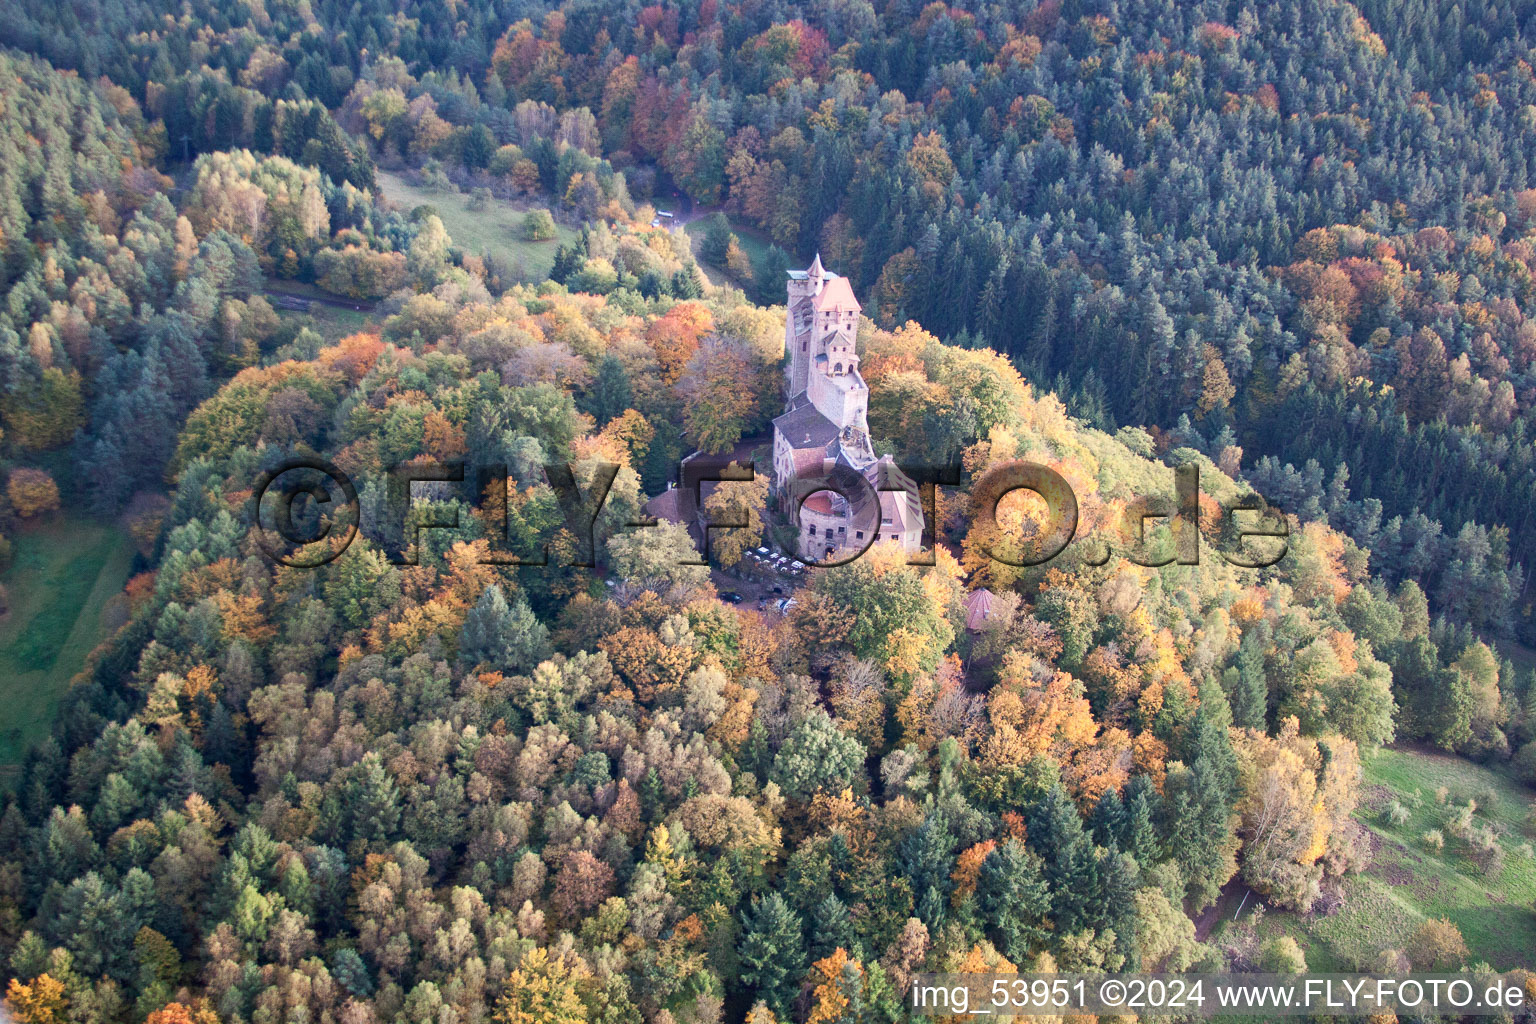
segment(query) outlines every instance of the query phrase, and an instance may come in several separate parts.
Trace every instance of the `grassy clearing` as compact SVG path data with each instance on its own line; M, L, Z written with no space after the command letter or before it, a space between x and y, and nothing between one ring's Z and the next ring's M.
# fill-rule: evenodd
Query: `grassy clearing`
M1334 914L1305 917L1291 913L1269 912L1258 929L1264 937L1289 934L1303 947L1310 971L1351 970L1370 967L1382 948L1402 949L1417 926L1427 918L1448 918L1462 931L1474 962L1485 961L1497 969L1536 968L1536 861L1525 848L1534 838L1526 831L1536 794L1501 775L1456 757L1420 750L1384 750L1366 761L1361 806L1355 817L1369 831L1374 852L1369 869L1344 881L1342 908ZM1476 862L1446 825L1454 807L1470 799L1479 805L1473 822L1493 829L1504 852L1503 868L1493 875ZM1423 835L1438 828L1446 840L1443 850L1432 849ZM1406 819L1394 822L1388 813L1394 802L1408 812Z
M121 530L87 520L63 517L18 532L13 538L15 561L2 579L10 595L10 610L0 621L0 703L7 709L0 723L0 782L10 783L29 744L45 736L61 696L103 634L102 612L106 603L126 582L133 559L132 544Z
M546 279L551 271L558 246L575 240L579 233L564 225L556 223L556 239L532 243L523 237L522 224L524 215L529 209L548 208L548 202L493 200L485 210L469 210L470 194L462 192L440 192L417 187L396 173L380 171L378 177L384 196L407 212L421 205L430 205L436 210L454 244L468 253L478 254L483 251L502 256L517 270L521 279L532 282Z
M1498 654L1509 659L1519 672L1525 672L1536 669L1536 652L1529 647L1515 642L1506 641L1498 644Z
M704 219L691 221L685 228L695 258L710 280L714 285L731 284L752 293L753 281L739 281L722 267L716 267L705 264L699 256L705 233ZM773 243L766 233L735 218L728 218L732 231L737 237L741 247L755 267ZM791 266L797 265L792 253Z
M342 338L364 331L373 323L373 315L367 312L348 310L314 303L307 312L282 311L281 316L299 318L324 338L327 344L334 344Z

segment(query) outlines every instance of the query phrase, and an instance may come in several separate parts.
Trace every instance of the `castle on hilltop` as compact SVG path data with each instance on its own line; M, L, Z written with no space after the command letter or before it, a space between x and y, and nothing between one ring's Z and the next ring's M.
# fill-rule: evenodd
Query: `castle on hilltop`
M800 508L798 547L802 557L828 562L862 550L874 540L898 542L908 553L920 550L924 525L917 485L897 468L889 456L876 457L869 439L867 417L869 388L860 374L855 342L861 308L847 279L824 270L818 254L808 270L788 272L786 331L786 411L774 420L774 474L776 494L786 515L793 515L796 496L788 482L815 478L831 481L843 495L824 489L809 496Z

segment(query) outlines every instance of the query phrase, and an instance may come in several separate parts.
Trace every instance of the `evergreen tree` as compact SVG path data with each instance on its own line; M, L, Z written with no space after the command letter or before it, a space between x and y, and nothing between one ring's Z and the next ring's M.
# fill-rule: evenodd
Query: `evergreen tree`
M778 892L754 899L751 908L742 916L743 934L737 949L741 964L741 979L781 1018L787 1018L807 966L801 921Z
M351 822L350 834L345 838L380 844L387 843L396 835L401 819L401 805L399 789L394 779L385 769L377 752L369 752L356 767L343 802Z
M1155 823L1155 810L1159 797L1151 780L1145 775L1136 775L1127 785L1125 795L1125 823L1123 831L1117 838L1119 848L1133 857L1142 867L1149 867L1160 859L1160 841Z
M1201 909L1213 902L1236 868L1231 817L1236 797L1236 762L1227 727L1231 717L1217 688L1209 684L1202 688L1202 702L1187 732L1185 745L1190 767L1170 772L1166 785L1167 848L1170 858L1180 866L1187 884L1188 896Z
M753 273L757 301L765 305L784 302L787 273L790 267L789 260L784 250L775 245L769 247L754 264Z
M1041 859L1016 839L1008 838L992 850L983 861L977 880L976 898L982 920L999 949L1014 963L1023 963L1043 946L1047 934L1046 919L1052 908L1051 892L1043 875Z
M1229 686L1231 712L1234 725L1243 728L1264 729L1266 720L1268 692L1263 653L1268 645L1268 628L1247 630L1239 647L1235 666L1223 674L1223 682Z
M576 243L558 246L550 274L550 279L557 282L564 283L581 270L586 259L583 249Z
M466 618L460 634L459 659L466 666L480 665L510 674L528 673L549 654L547 628L541 623L521 597L515 605L509 606L499 584L488 586Z
M1050 891L1051 913L1056 933L1063 935L1074 933L1090 926L1096 913L1100 886L1098 862L1091 839L1084 830L1079 814L1063 786L1058 781L1033 805L1027 819L1029 845L1044 861L1043 875Z
M724 267L732 235L729 222L724 213L716 212L704 220L704 235L700 248L700 255L708 263L717 267Z
M1119 792L1110 788L1100 798L1094 809L1089 821L1094 840L1098 845L1107 846L1118 842L1125 833L1127 822L1126 808Z
M897 859L905 876L910 880L916 902L916 914L931 931L936 931L944 922L949 907L954 841L941 814L931 813L904 837L897 851Z
M857 955L853 920L847 907L835 894L828 894L813 907L811 917L811 950L810 957L812 961L821 960L840 948L853 955Z
M366 964L356 950L349 946L338 949L332 958L332 976L348 991L359 998L366 998L373 993L373 983Z
M685 266L673 273L670 282L670 291L673 296L680 299L697 299L703 294L698 278L697 273L692 266Z
M1469 682L1461 672L1441 665L1438 651L1429 637L1420 635L1405 644L1402 653L1394 665L1394 688L1402 712L1403 730L1408 735L1425 737L1447 750L1454 749L1471 738L1473 699Z

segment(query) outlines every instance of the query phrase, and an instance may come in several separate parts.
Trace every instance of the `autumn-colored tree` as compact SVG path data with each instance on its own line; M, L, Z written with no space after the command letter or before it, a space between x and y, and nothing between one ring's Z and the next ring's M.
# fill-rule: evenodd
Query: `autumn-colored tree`
M677 382L678 393L684 400L684 421L688 436L707 454L719 454L730 451L752 424L758 411L760 390L757 361L747 344L734 339L712 336L704 341L691 356Z
M646 338L660 363L664 382L670 386L676 384L697 351L701 341L714 327L713 317L706 307L697 302L682 302L674 305L663 315L651 323L646 331Z
M829 700L835 712L838 723L869 745L877 747L883 738L886 712L886 683L877 665L868 661L859 661L852 664L831 682Z
M847 1013L862 1001L865 972L862 964L841 948L837 948L832 954L813 963L806 982L810 989L811 1008L805 1024L836 1024L848 1020Z
M999 684L989 693L987 705L991 732L983 748L985 762L1000 766L1018 766L1042 755L1065 764L1079 751L1090 747L1098 730L1080 683L1064 672L1055 672L1044 682L1035 681L1028 656L1011 653L1005 657Z
M1406 951L1414 967L1419 970L1432 971L1454 970L1465 963L1469 955L1467 946L1460 931L1454 923L1443 919L1426 919L1414 931L1407 944Z
M42 470L27 468L13 470L7 481L7 495L16 514L23 518L30 518L59 508L60 502L58 487L50 476Z
M8 435L26 449L43 450L56 447L69 440L84 421L84 406L81 389L82 381L78 372L48 365L41 373L40 386L24 386L9 390L0 401L0 418Z
M947 151L943 138L936 132L927 132L915 138L907 155L907 163L923 182L941 187L947 187L955 172L954 164Z
M618 460L627 461L633 468L643 465L655 435L655 429L643 415L632 409L626 409L609 421L602 431L601 438L612 445Z
M989 839L969 847L957 857L955 868L951 876L953 887L951 898L953 903L958 906L975 894L977 883L983 863L987 857L997 846L996 840Z
M496 1024L581 1024L589 1019L588 1010L581 996L582 987L590 980L590 972L578 958L573 966L566 955L552 955L548 949L537 947L528 951L507 978L504 992L491 1017Z
M1197 412L1201 416L1226 408L1236 394L1236 389L1231 382L1227 368L1218 351L1214 346L1208 344L1203 347L1202 356L1204 364L1200 397L1196 405Z
M738 282L744 285L749 284L753 277L752 261L740 244L738 239L733 235L727 245L724 265L732 277Z
M12 978L6 993L6 1001L22 1024L65 1024L68 1005L63 984L45 972L28 983L23 983L18 979Z
M578 850L568 855L555 877L552 904L565 920L574 922L587 912L595 908L612 893L614 880L613 870L586 850Z
M762 542L768 495L768 479L759 473L750 481L724 481L715 483L703 502L706 522L723 524L743 523L710 530L709 545L711 559L723 566L737 566L747 553Z
M1274 738L1250 729L1235 735L1234 748L1243 795L1235 808L1242 818L1242 870L1244 878L1257 890L1286 905L1304 907L1314 898L1325 867L1320 860L1332 850L1346 849L1349 818L1358 800L1359 762L1353 743L1340 737L1326 737L1326 757L1318 741L1299 736L1297 719L1289 718Z
M893 255L886 261L876 285L873 297L881 326L892 327L904 322L919 312L910 306L921 279L922 271L915 249L909 247Z
M216 1013L204 1004L190 1007L178 1002L172 1002L153 1012L146 1019L145 1024L219 1024L219 1019Z
M1416 422L1431 420L1442 410L1450 383L1447 355L1443 339L1428 326L1415 331L1411 337L1400 340L1397 345L1398 371L1395 383L1403 396L1403 406L1410 419Z

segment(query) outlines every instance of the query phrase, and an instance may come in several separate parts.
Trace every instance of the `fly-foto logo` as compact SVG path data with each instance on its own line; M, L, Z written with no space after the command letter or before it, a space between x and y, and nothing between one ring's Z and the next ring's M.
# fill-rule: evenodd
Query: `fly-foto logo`
M254 484L249 515L260 548L276 563L295 568L318 568L341 556L360 532L382 545L396 564L416 564L422 534L431 530L458 530L461 501L498 521L502 540L510 541L506 499L514 485L507 466L411 461L385 475L384 500L369 523L364 521L358 489L348 474L326 459L295 456L265 471ZM1198 465L1189 464L1173 469L1174 495L1142 496L1126 504L1121 539L1130 538L1120 553L1139 566L1198 565L1204 535L1225 561L1248 569L1272 566L1288 553L1289 520L1254 493L1221 502L1216 517L1201 510ZM1076 554L1083 563L1102 566L1117 553L1114 544L1102 537L1079 537L1079 504L1069 481L1053 468L1022 459L993 464L971 484L972 528L983 530L982 555L1016 568L1043 565L1061 557L1076 543L1084 546ZM522 554L493 550L482 556L482 563L526 567L588 568L597 565L596 530L621 466L599 462L582 466L585 483L578 482L578 468L561 462L543 466L543 478L557 499L562 527L576 540L575 552L554 562L548 543ZM822 561L805 559L812 567L833 567L857 560L879 540L879 491L907 487L897 479L877 487L863 474L834 468L798 473L774 484L794 515L815 494L831 493L872 518L863 544ZM694 458L680 466L679 476L696 509L705 508L700 497L705 483L750 482L757 476L751 463ZM938 488L959 486L962 469L954 464L897 465L902 475L918 489L927 524L935 523ZM998 521L998 511L1009 497L1021 491L1036 495L1045 505L1027 536L1012 536ZM743 519L714 519L699 514L705 557L688 564L706 564L711 533L749 526ZM909 555L909 565L933 565L931 536L924 550ZM447 506L442 518L411 516L422 505ZM655 527L659 521L641 518L619 525L624 529ZM1154 545L1149 534L1166 522L1168 535ZM482 501L491 494L498 508L487 510Z

